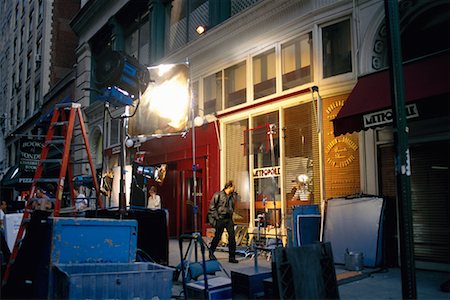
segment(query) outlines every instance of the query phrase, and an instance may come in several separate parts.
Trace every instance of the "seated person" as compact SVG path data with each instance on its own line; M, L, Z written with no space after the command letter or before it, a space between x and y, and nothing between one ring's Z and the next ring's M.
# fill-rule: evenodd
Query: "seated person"
M74 190L75 207L77 211L86 210L84 209L88 208L88 201L85 195L84 194L79 192L79 187L75 186L74 187L73 192Z

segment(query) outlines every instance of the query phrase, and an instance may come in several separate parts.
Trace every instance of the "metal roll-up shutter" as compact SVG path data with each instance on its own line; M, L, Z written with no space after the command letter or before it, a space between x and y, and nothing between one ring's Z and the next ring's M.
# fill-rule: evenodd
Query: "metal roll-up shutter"
M449 165L450 141L440 141L420 144L411 145L410 149L411 153L411 193L413 216L414 242L414 248L416 260L427 261L450 264L450 221L449 188Z
M411 173L411 193L415 257L416 261L444 264L450 264L450 201L449 188L450 184L449 167L450 140L423 143L410 145ZM394 166L394 151L393 146L379 148L379 158L381 193L386 197L395 199L396 193ZM386 218L391 219L396 216L391 213ZM397 224L392 220L386 222L392 225ZM387 240L387 244L392 245L392 241ZM387 232L385 238L389 239L389 233Z

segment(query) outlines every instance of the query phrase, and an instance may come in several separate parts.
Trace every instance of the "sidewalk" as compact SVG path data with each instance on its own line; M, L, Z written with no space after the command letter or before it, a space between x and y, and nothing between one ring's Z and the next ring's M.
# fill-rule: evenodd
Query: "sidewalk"
M337 275L341 274L342 280L338 280L338 284L340 299L402 299L401 275L399 268L383 269L364 269L362 274L348 278L344 278L347 274L352 275L356 274L346 272L342 265L335 265ZM416 270L417 294L418 299L446 299L450 300L450 294L441 292L439 288L443 282L450 279L450 273ZM238 256L239 264L233 264L228 262L228 253L224 252L216 251L215 255L225 270L230 274L232 270L238 270L242 268L254 266L254 259ZM177 266L180 262L180 254L178 240L173 239L169 241L169 266ZM176 298L182 294L182 284L180 275L178 282L173 282L172 297ZM271 268L271 262L264 255L260 255L258 259L258 266L261 267ZM216 275L222 276L226 276L225 272L217 272ZM182 250L187 249L187 242Z

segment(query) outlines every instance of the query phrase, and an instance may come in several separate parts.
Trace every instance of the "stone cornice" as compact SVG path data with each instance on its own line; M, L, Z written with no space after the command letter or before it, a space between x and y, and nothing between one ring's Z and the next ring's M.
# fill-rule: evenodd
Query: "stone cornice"
M70 23L70 26L79 37L84 37L84 41L90 39L92 35L96 33L100 28L106 24L110 17L116 14L129 0L90 0L82 7L78 14L74 17Z

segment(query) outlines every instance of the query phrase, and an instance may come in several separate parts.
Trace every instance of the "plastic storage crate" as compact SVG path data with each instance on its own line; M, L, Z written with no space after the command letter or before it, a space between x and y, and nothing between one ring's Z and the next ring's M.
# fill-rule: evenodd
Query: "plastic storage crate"
M54 290L52 298L57 299L162 299L171 299L173 269L153 263L140 262L138 263L117 263L87 264L59 264L54 266Z

